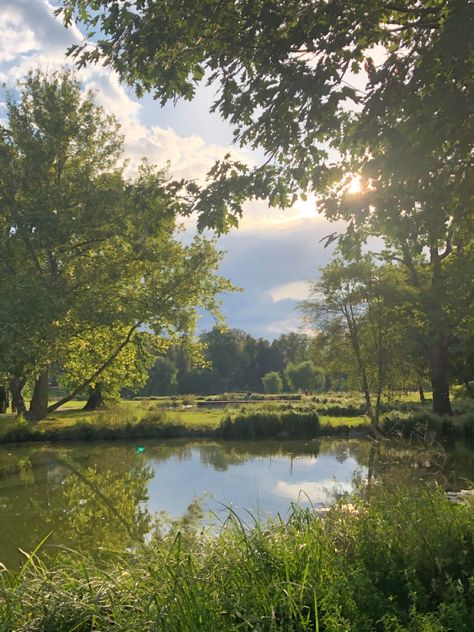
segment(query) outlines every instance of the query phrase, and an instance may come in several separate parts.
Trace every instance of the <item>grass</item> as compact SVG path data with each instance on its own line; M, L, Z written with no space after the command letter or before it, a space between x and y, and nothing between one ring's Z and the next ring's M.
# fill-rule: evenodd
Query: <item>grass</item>
M354 432L367 433L370 428L369 420L363 413L362 397L354 394L325 394L311 397L305 397L299 401L277 401L254 402L227 409L223 408L179 407L180 401L167 398L160 398L140 400L124 400L103 411L83 411L83 401L72 401L37 424L22 422L12 415L1 415L0 420L0 442L84 440L103 439L202 437L215 436L241 438L271 437L277 438L305 436L349 434ZM408 438L412 433L435 432L439 436L463 435L474 436L474 404L466 400L455 401L457 415L452 418L438 418L429 412L428 407L414 402L414 394L410 394L411 400L392 399L392 403L385 402L381 422L387 434L401 434ZM309 425L303 430L308 419L317 417L317 430ZM289 419L294 421L282 421L282 415Z
M2 571L0 581L0 632L130 631L211 632L302 632L317 630L323 632L414 632L471 631L474 602L474 505L451 505L440 488L373 485L351 500L351 509L338 502L322 520L314 512L295 508L288 521L245 525L232 514L220 534L212 538L185 524L148 544L101 562L66 550L47 566L32 554L18 572Z

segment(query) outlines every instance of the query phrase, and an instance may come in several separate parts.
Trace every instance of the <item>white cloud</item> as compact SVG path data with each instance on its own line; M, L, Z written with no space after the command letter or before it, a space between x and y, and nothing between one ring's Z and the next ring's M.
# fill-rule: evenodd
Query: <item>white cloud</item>
M314 504L323 503L334 497L333 490L336 488L338 492L350 492L352 487L351 483L343 483L337 482L333 479L326 479L319 481L302 481L294 483L290 483L285 481L278 481L275 490L277 494L294 502L305 502L309 501Z
M175 176L202 180L215 161L224 157L230 148L213 144L207 144L203 138L195 135L181 136L169 127L163 128L158 125L146 126L140 122L141 105L120 82L116 73L98 64L76 71L76 75L86 89L92 89L96 95L94 100L106 110L115 115L120 122L125 139L125 153L130 162L130 170L134 169L143 157L163 168L169 160L171 173ZM82 35L75 26L65 29L59 18L54 18L52 5L46 0L3 0L0 9L0 37L0 62L5 62L0 69L0 79L11 85L24 76L29 69L39 67L51 70L70 64L65 54L68 47L82 41ZM247 160L244 153L234 149L232 153L240 160ZM158 120L160 110L156 105Z
M307 298L308 292L308 282L304 280L299 280L283 284L269 290L269 293L274 303L288 299L295 300L303 300Z
M9 62L21 55L35 50L37 45L36 37L33 31L27 27L23 27L21 13L7 6L0 14L2 18L0 24L0 40L1 44L0 51L0 62Z

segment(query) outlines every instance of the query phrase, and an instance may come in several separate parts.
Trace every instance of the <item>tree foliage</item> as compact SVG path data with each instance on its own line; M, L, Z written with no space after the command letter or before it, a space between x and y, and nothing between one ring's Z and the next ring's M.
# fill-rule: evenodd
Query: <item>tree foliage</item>
M16 381L36 380L32 403L32 418L45 415L45 374L52 363L65 366L68 381L75 384L70 397L97 380L103 372L109 381L120 380L126 368L115 369L121 359L125 368L127 354L138 347L144 327L158 340L194 330L196 305L217 313L217 293L232 289L229 283L215 274L220 258L212 240L197 236L188 246L176 238L178 212L191 212L185 184L170 180L165 173L144 162L136 176L126 176L122 154L122 140L116 120L94 104L92 94L82 94L80 84L66 72L47 75L39 71L27 75L19 96L9 95L7 105L7 125L0 129L0 227L3 300L0 304L0 370Z
M285 370L285 377L292 391L323 391L325 380L324 372L320 368L315 366L311 361L307 360L299 363L289 363Z
M262 376L262 381L264 392L270 394L275 394L283 392L283 381L279 373L275 371L271 371Z
M450 287L459 285L453 271L472 265L473 206L471 181L473 128L472 89L473 56L471 42L474 19L473 4L462 0L404 0L395 3L378 0L372 2L295 0L281 2L264 0L216 3L212 0L170 4L163 0L118 3L112 0L63 0L61 9L66 25L75 17L95 33L93 47L86 42L71 49L79 64L105 60L140 94L149 91L162 103L179 97L192 99L198 83L205 81L217 90L213 108L232 124L236 143L262 148L268 157L267 163L251 172L239 165L220 167L214 172L220 183L212 185L233 200L233 218L238 217L238 204L248 195L264 196L272 204L288 205L298 192L313 191L321 197L321 208L329 219L344 219L349 226L341 241L347 257L359 255L360 246L370 235L384 238L386 260L403 262L407 282L416 290L422 340L429 362L435 412L450 413L449 367L458 319L450 301ZM349 194L348 185L357 173L363 186L359 195ZM462 303L467 310L472 302L472 290L467 290Z

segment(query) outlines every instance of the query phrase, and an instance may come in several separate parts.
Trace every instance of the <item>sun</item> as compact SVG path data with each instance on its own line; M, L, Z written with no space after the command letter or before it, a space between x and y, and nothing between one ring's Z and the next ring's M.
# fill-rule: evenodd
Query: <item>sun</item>
M360 193L361 191L361 179L359 176L355 176L351 178L351 179L348 186L347 191L349 194L353 194Z

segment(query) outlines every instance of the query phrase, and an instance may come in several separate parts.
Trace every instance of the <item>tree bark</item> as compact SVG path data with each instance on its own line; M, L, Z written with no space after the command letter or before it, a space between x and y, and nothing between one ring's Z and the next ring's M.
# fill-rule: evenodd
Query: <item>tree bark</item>
M448 370L449 350L447 339L442 339L434 342L430 348L431 380L433 396L433 413L440 415L452 415L453 413L450 401L450 390Z
M453 415L450 401L449 366L449 355L450 323L444 308L447 302L446 293L446 283L443 272L442 263L444 256L439 253L436 243L430 249L430 260L432 272L430 291L427 303L427 313L430 331L428 345L429 349L430 373L433 396L433 413L440 415Z
M49 376L49 367L46 367L39 375L36 379L35 382L33 393L27 417L30 421L36 422L46 417L48 413L48 398Z
M113 363L122 350L130 341L135 331L142 325L141 320L130 328L126 337L104 363L87 379L70 393L50 406L48 408L47 412L50 413L59 408L64 404L70 401L88 386L95 382L96 378L109 366Z
M5 387L4 385L0 385L0 414L4 414L7 412L8 404L8 391Z
M426 398L424 393L424 389L422 385L421 384L418 388L418 390L421 404L426 402Z
M25 383L25 378L13 378L10 382L9 386L12 397L12 410L19 416L26 416L27 411L25 402L22 393Z
M106 407L106 403L103 397L102 387L101 383L96 383L94 387L90 389L88 400L83 408L86 411L90 411L102 409Z

